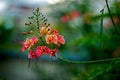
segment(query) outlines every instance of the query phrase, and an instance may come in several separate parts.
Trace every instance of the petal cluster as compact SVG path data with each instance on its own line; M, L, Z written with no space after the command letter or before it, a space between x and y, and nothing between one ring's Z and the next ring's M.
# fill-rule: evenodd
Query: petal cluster
M29 48L30 48L36 44L37 44L38 40L36 37L31 37L33 38L26 38L26 40L22 43L23 47L22 46L22 51L24 51Z
M56 45L60 46L60 44L64 44L65 42L64 36L58 34L60 33L55 29L53 29L52 33L45 36L46 42L47 44L52 43L56 44Z
M52 29L49 27L41 27L39 30L39 37L35 37L36 35L30 38L26 38L26 40L22 43L22 47L21 51L24 51L28 49L29 50L28 57L30 59L40 58L42 55L49 55L51 59L53 55L54 56L57 57L58 49L59 46L60 48L60 45L65 43L65 41L64 36L60 35L58 31L56 29ZM56 45L56 47L52 47L50 46L51 44ZM45 43L43 44L38 44L40 43Z
M50 58L53 56L57 57L58 49L50 49L46 46L38 46L34 52L34 50L30 50L28 56L28 58L32 59L36 58L40 58L41 55L45 54L50 56Z
M36 50L35 54L36 52L37 57L39 57L43 54L49 54L49 52L50 52L48 47L46 46L37 46Z
M34 50L30 50L28 56L28 58L35 59L33 58L37 58L37 56Z

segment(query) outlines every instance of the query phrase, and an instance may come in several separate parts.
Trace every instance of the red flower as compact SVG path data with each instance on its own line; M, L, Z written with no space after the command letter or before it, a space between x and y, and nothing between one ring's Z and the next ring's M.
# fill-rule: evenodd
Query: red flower
M39 41L38 40L36 37L32 37L32 38L29 39L28 37L25 41L26 42L21 43L23 44L23 46L21 50L24 51L29 48L30 48Z
M52 49L54 50L50 50L50 58L53 56L57 57L58 55L57 56L58 50L56 49Z
M56 36L58 37L57 44L59 46L61 45L59 44L64 44L65 43L64 36L60 35Z
M27 48L23 46L21 50L21 51L25 51Z
M28 38L24 41L26 42L23 42L22 52L23 51L24 51L29 48L31 48L33 44L29 38Z
M69 18L69 16L67 15L65 15L61 17L61 21L64 23L68 22Z
M57 35L59 35L59 32L55 29L53 29L52 32L52 34Z
M45 46L37 46L36 50L35 54L36 52L37 57L40 57L41 55L46 53L47 55L50 51L49 48Z
M79 11L74 11L72 12L71 13L71 18L73 19L79 17L80 15Z
M32 37L31 39L33 43L34 42L35 45L38 41L38 39L36 37Z
M30 50L28 56L28 58L32 59L37 58L37 55L36 55L34 50Z

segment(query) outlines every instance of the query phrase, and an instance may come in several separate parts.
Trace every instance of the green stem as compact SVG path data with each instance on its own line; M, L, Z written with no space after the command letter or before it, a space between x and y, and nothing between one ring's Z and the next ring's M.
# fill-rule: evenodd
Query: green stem
M87 61L73 61L66 59L64 59L60 56L58 59L65 62L77 64L89 64L96 63L107 62L115 60L120 60L120 58L114 58L101 60L97 60Z
M119 37L120 35L120 33L117 28L112 17L112 15L109 7L108 2L109 1L105 0L109 14L110 17L115 31L118 35Z
M40 25L39 22L40 24L39 20L39 16L40 18L39 13L40 15L39 8L37 8L36 11L36 19L37 27L41 26ZM42 38L40 36L40 39L44 46L45 45L46 45Z
M99 12L101 12L101 17L100 30L100 41L101 53L102 55L103 45L103 17L104 9L103 9Z
M40 36L41 42L44 44L42 45L46 45L42 38Z
M39 10L36 10L36 17L37 27L39 27Z

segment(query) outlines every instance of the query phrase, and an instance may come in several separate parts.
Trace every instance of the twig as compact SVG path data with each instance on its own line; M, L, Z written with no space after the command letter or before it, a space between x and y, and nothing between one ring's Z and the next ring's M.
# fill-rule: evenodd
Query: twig
M101 60L97 60L87 61L73 61L66 59L61 58L63 57L59 57L58 59L65 62L77 64L89 64L96 63L107 62L115 60L120 60L120 58L114 58Z
M120 36L120 32L118 30L114 22L110 9L108 4L108 0L105 0L109 14L110 17L115 31L118 35L119 36Z

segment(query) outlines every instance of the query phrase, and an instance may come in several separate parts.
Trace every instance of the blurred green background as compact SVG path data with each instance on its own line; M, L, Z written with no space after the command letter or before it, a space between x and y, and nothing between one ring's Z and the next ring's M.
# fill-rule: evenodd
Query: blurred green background
M42 13L48 18L48 22L52 25L50 26L55 26L62 35L64 35L66 41L65 45L62 45L59 49L59 51L58 56L61 52L63 58L73 61L82 61L99 60L104 59L115 58L120 57L120 36L118 36L113 27L105 2L105 0L0 0L0 80L120 80L120 60L115 60L106 62L89 64L76 64L64 62L56 58L54 58L54 63L51 62L48 56L43 56L39 59L37 67L34 60L31 61L31 65L29 69L28 67L28 63L27 52L23 52L21 53L19 59L18 57L18 53L21 47L22 46L18 43L24 38L21 37L21 33L25 28L25 27L24 23L27 22L29 16L31 16L34 9L38 7L42 9ZM108 2L112 15L114 22L115 23L118 30L120 33L120 0L108 0ZM105 6L103 17L103 48L101 51L100 42L100 27L101 15L100 10L102 10Z

